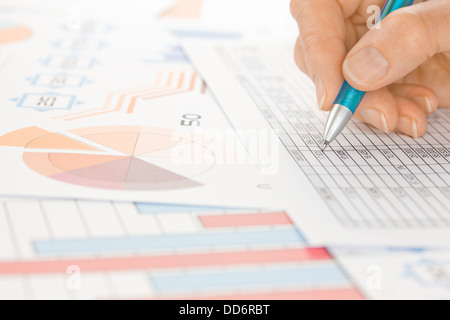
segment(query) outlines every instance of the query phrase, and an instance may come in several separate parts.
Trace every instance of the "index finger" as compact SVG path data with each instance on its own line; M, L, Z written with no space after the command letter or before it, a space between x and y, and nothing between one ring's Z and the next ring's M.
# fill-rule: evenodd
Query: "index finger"
M345 45L346 35L345 21L341 7L337 0L291 0L291 10L292 16L296 19L299 30L299 41L303 56L309 72L309 76L316 82L317 99L321 108L326 109L330 108L336 97L343 82L342 65L347 53ZM349 2L360 3L360 0L341 0L341 2Z

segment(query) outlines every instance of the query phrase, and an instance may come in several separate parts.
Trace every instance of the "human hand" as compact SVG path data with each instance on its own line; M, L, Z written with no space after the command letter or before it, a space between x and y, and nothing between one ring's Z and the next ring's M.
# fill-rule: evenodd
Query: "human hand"
M319 108L326 111L330 110L345 78L356 89L368 92L356 112L355 117L385 132L397 131L415 138L422 136L427 130L427 115L433 113L439 107L450 108L450 0L440 0L418 1L412 6L397 10L381 21L380 29L369 29L366 24L371 15L367 10L370 5L378 5L381 9L386 0L291 0L291 13L298 23L299 33L295 48L295 61L299 68L311 77L315 83Z

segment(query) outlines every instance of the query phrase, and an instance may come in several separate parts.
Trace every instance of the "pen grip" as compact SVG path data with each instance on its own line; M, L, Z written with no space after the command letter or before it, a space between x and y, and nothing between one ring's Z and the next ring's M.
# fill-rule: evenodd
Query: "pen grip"
M341 105L345 107L351 111L353 115L361 102L364 97L365 93L365 92L357 90L348 84L346 80L344 82L338 95L338 96L335 101L335 104Z

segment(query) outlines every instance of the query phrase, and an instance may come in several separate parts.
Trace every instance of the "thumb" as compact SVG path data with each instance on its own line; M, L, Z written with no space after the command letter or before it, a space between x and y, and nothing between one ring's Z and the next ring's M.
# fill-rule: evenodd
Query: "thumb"
M400 9L390 14L382 21L379 29L375 28L366 33L349 53L346 58L343 65L343 72L346 79L351 85L360 90L371 91L384 87L402 78L418 67L429 58L437 53L450 50L450 0L433 0L414 5L410 7Z

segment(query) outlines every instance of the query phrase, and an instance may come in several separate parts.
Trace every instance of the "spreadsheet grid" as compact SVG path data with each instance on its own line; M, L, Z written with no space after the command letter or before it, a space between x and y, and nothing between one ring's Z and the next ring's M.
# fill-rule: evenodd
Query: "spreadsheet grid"
M331 150L324 152L320 150L322 139L321 131L324 125L324 115L313 111L311 107L315 105L315 100L308 87L302 85L304 81L288 61L292 57L286 52L281 53L268 47L263 50L255 50L250 46L240 46L227 50L221 47L216 48L273 129L277 132L281 141L338 220L344 227L361 228L437 228L450 226L449 201L450 197L449 176L450 169L449 132L447 128L449 123L448 110L438 112L430 117L427 134L422 138L416 140L396 133L384 134L356 120L351 122Z

